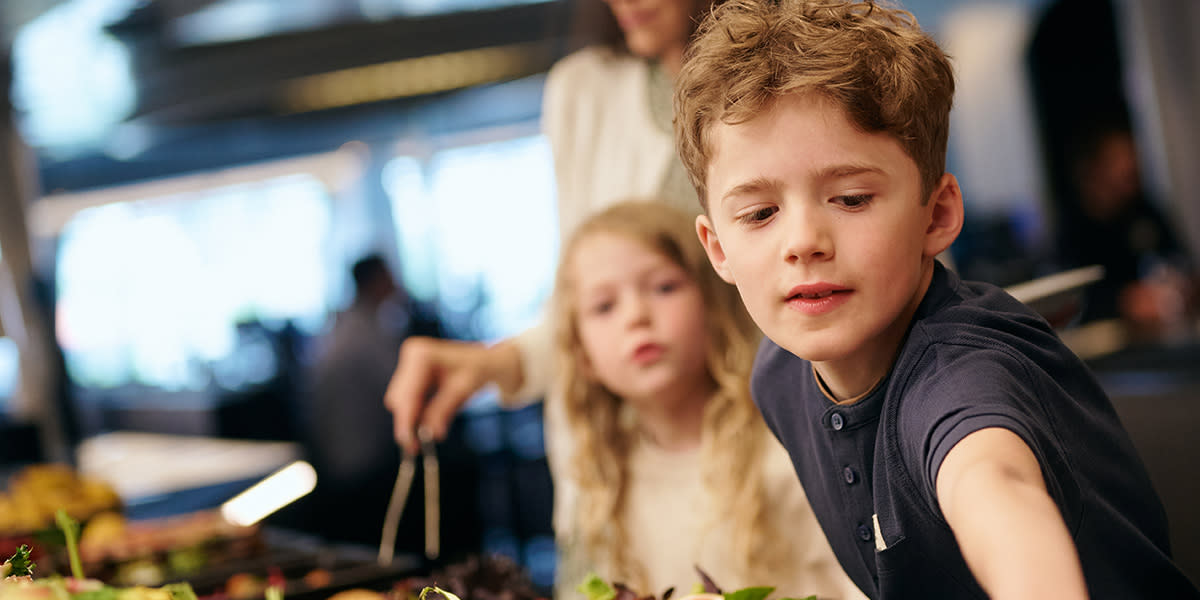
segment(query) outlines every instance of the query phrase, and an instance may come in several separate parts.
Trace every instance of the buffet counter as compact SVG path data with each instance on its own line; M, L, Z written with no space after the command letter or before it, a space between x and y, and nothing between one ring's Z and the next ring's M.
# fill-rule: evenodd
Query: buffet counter
M222 439L206 437L137 432L111 432L86 439L77 447L76 462L80 474L108 482L123 500L130 518L156 517L215 507L261 478L302 457L297 443Z

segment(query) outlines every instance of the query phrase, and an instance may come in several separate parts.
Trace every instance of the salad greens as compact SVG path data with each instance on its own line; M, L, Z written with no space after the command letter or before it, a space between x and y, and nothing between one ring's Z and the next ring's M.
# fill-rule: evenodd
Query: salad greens
M0 566L0 579L11 576L32 576L32 572L36 565L30 558L31 552L27 545L22 545L17 549L15 554Z
M616 597L616 592L610 585L597 575L593 573L588 575L584 581L576 589L585 595L590 600L612 600Z
M78 548L78 538L80 530L79 524L73 519L62 509L57 509L55 516L56 522L63 533L65 538L72 574L76 579L84 579L85 577L80 559Z
M654 596L640 596L621 583L615 582L610 584L594 573L588 575L577 588L589 600L669 600L675 588L668 588L659 599ZM691 595L706 594L720 595L724 600L765 600L776 589L772 587L749 587L730 592L723 592L705 572L697 567L696 570L702 580L690 590ZM801 599L791 598L782 598L777 600L817 600L816 596L812 595Z
M109 586L98 580L84 578L78 550L79 525L61 509L56 514L56 520L65 537L73 576L67 577L56 575L36 580L32 580L32 569L36 566L30 559L30 550L26 545L19 548L14 556L0 565L0 575L8 579L0 579L0 598L7 600L45 599L64 600L198 600L189 583L174 583L155 588L140 586L122 588Z
M439 594L448 600L461 600L458 596L448 591L436 586L424 587L417 600L427 600L427 595L431 593Z

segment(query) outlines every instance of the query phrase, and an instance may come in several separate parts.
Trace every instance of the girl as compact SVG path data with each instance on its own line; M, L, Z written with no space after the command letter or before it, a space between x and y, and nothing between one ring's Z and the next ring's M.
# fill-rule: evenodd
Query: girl
M687 215L658 202L621 202L586 220L565 244L556 282L554 311L558 365L556 390L568 432L570 462L556 481L556 492L570 499L560 503L559 599L591 570L608 580L624 582L640 594L660 594L671 586L683 593L700 580L693 567L698 565L728 590L757 585L777 587L777 596L863 597L840 568L812 514L785 452L767 431L749 396L748 377L759 337L734 288L721 281L710 266Z

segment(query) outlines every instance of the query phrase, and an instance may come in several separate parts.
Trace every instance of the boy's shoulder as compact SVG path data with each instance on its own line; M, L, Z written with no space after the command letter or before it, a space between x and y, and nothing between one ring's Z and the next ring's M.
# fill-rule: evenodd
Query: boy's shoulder
M1085 368L1041 316L997 286L988 283L965 281L939 265L927 293L915 315L905 342L893 365L893 373L909 384L937 380L957 382L964 380L982 382L990 379L992 384L1013 377L1012 387L1019 388L1031 385L1035 373L1045 373L1052 377L1075 374Z
M1061 342L1051 326L1036 312L999 287L989 283L962 280L954 273L938 264L925 297L917 309L910 327L908 344L924 341L929 344L978 344L985 348L1001 349L1012 344L1027 350L1037 349L1069 352Z

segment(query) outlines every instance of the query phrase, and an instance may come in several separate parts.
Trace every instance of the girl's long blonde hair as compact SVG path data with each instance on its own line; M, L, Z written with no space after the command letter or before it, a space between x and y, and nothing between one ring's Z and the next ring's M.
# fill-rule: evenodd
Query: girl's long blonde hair
M575 512L577 540L588 557L613 569L612 576L646 593L647 573L630 559L627 548L637 543L638 532L625 530L622 518L630 475L629 455L637 435L636 422L622 399L585 375L578 326L574 274L571 267L581 241L600 232L628 237L680 265L699 286L705 305L705 319L708 335L707 371L716 391L704 407L701 457L705 489L711 494L714 524L718 518L731 521L735 555L744 558L739 570L755 580L768 565L773 548L768 542L765 488L760 462L768 433L750 397L749 375L760 334L743 306L735 288L721 280L713 270L694 231L692 217L659 201L626 201L594 215L578 227L563 248L554 292L555 341L559 365L557 391L564 402L564 411L574 445L571 467L579 488L579 503Z

